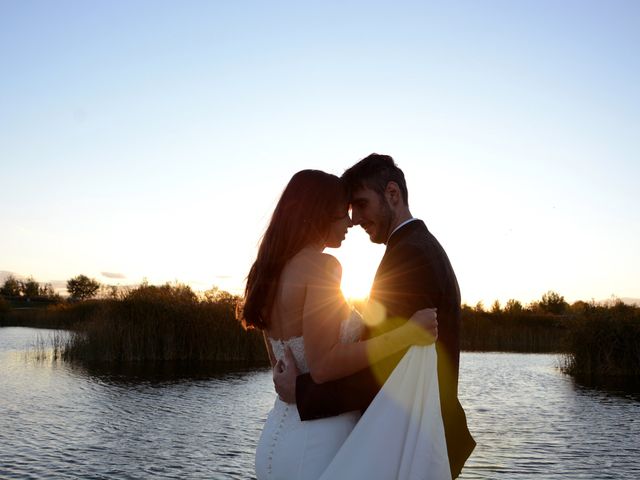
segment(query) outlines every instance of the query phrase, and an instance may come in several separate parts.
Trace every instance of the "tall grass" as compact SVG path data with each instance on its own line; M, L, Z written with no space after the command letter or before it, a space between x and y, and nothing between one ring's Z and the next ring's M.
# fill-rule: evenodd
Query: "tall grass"
M240 362L248 364L259 364L268 362L261 334L255 331L246 332L235 319L234 312L237 298L224 292L212 297L198 298L187 285L167 285L161 286L142 286L129 292L120 299L104 300L98 303L98 307L86 321L78 325L63 351L63 359L89 363L179 362L193 364L232 362Z
M589 380L595 380L599 378L620 376L640 378L640 308L619 303L612 306L587 305L582 315L576 316L572 321L565 360L564 370L574 376Z

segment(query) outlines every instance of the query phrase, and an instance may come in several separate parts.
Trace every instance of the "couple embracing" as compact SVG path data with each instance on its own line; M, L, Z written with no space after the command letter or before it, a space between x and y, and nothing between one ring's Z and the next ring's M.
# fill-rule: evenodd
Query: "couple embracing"
M475 445L457 396L459 362L460 296L457 280L446 253L422 221L412 217L408 205L408 193L404 175L390 156L372 154L348 169L340 178L320 171L304 170L294 175L281 196L260 245L257 257L249 272L241 316L245 326L263 329L278 396L266 422L256 450L256 473L258 480L277 479L354 479L371 480L456 478ZM322 252L325 247L339 247L351 225L364 227L372 242L386 244L386 250L377 271L364 316L349 308L340 290L341 266L335 258Z

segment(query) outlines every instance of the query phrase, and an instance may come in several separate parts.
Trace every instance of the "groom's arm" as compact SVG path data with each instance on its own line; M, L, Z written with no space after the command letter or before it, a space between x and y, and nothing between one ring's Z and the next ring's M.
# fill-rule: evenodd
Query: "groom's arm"
M296 379L295 391L297 408L301 419L306 420L335 416L345 412L357 410L365 410L376 395L389 374L405 353L403 351L369 368L347 377L333 381L320 384L314 382L309 374L298 375Z

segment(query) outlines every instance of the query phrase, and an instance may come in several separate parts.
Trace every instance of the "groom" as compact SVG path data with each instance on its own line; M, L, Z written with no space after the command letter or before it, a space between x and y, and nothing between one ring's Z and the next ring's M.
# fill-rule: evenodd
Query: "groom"
M461 321L460 293L453 269L444 250L422 221L413 218L408 207L408 193L403 173L388 155L371 154L347 170L342 177L350 187L353 224L359 224L374 243L383 243L387 246L374 280L367 310L382 317L368 321L367 337L373 337L392 329L404 322L416 311L428 307L437 308L438 324L438 338L436 344L441 408L452 477L456 478L476 445L466 425L466 417L457 397L459 362L459 337ZM282 399L290 403L296 402L300 418L304 420L334 416L347 411L366 409L406 351L404 351L347 378L321 384L314 383L309 374L297 375L294 361L289 361L283 370L274 369L274 379L276 390ZM365 320L372 316L365 314Z

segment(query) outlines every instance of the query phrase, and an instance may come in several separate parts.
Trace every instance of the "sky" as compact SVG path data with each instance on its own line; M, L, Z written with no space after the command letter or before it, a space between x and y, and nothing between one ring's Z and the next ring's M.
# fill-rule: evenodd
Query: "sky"
M200 290L216 287L240 294L260 239L279 196L293 173L310 167L338 174L371 152L391 154L408 179L410 212L424 221L449 254L466 303L537 299L552 289L569 301L640 297L640 88L640 3L636 1L540 0L408 1L111 1L107 2L0 0L0 272L57 284L82 273L106 284L184 282ZM329 251L343 263L345 293L366 296L385 246L371 244L359 227L353 227L341 249Z

